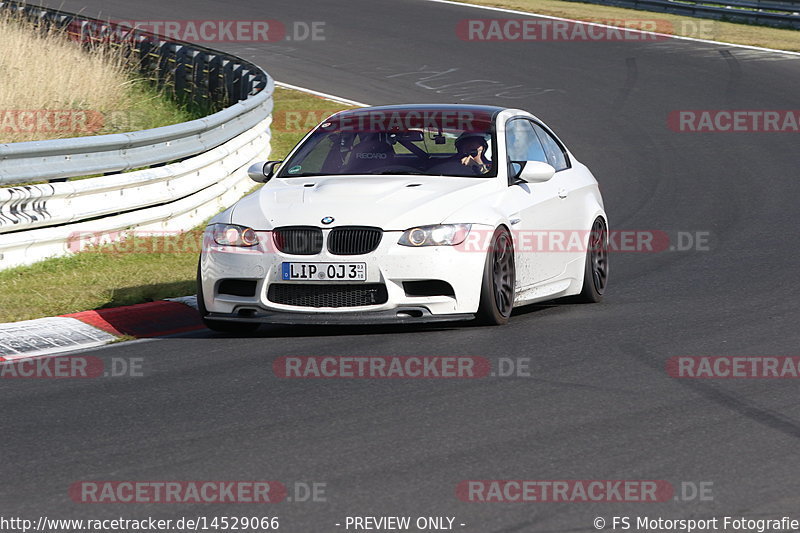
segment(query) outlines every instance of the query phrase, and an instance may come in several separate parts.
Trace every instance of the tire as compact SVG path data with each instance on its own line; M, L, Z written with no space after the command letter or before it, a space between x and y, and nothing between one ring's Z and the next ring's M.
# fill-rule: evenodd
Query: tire
M582 303L596 303L602 300L607 285L608 275L608 232L606 224L602 218L598 217L594 222L589 237L585 262L583 286L577 300Z
M477 323L484 325L502 325L507 323L512 312L515 289L515 270L513 241L509 232L505 227L500 227L495 231L487 254L482 281L479 307L476 317Z
M248 334L253 333L260 328L260 323L244 322L221 321L206 318L208 314L204 301L200 271L200 264L198 260L197 273L197 302L198 308L202 321L206 328L217 332L235 334Z

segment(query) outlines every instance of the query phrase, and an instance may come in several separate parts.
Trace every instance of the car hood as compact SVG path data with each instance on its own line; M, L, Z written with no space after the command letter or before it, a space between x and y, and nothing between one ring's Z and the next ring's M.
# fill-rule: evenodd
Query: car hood
M498 188L497 178L465 178L434 176L368 176L337 176L273 179L255 193L239 201L233 208L230 222L251 227L257 230L268 230L278 226L299 225L321 226L323 217L333 217L331 227L346 225L377 226L387 231L407 229L414 226L436 224L446 221L447 216L460 208L489 194ZM449 222L472 222L468 220L454 220Z

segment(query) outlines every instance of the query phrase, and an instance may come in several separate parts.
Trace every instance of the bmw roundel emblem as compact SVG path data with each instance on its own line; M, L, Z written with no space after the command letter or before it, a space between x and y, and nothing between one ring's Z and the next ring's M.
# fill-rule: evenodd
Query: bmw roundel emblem
M334 218L330 216L327 216L323 218L322 217L321 222L324 224L331 224L334 220Z

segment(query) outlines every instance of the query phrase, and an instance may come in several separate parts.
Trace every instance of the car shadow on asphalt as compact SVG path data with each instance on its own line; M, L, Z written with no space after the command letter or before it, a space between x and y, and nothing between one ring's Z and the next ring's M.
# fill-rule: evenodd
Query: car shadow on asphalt
M214 338L288 338L311 337L333 337L379 335L406 334L449 331L491 329L503 326L487 326L478 324L473 321L453 321L449 322L405 324L372 324L350 325L270 325L264 324L255 332L242 334L215 332L204 329L193 333L192 336L198 336ZM534 304L512 310L511 322L529 317L544 311L563 308L565 311L575 303L566 299L540 304Z

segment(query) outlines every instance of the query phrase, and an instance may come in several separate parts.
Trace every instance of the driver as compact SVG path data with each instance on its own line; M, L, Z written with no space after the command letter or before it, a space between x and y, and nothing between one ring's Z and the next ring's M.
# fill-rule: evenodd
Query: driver
M491 169L491 161L486 158L485 154L488 149L488 144L484 135L478 133L464 132L456 139L455 144L461 164L471 168L475 174L487 174Z

